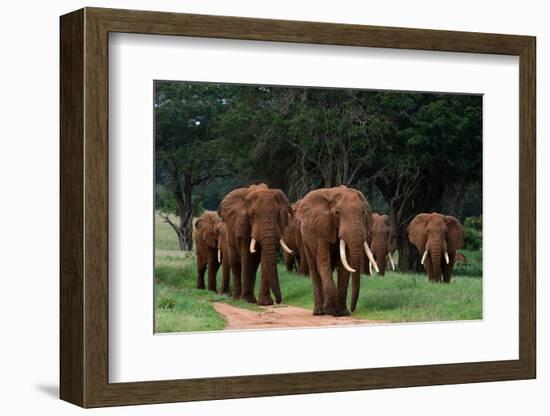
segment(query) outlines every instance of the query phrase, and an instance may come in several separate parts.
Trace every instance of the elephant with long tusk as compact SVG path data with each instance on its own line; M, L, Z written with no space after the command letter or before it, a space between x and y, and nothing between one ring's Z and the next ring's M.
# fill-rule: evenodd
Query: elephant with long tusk
M391 254L393 249L395 252L395 240L394 229L388 215L382 215L374 212L373 217L373 224L369 234L369 243L374 261L378 267L373 269L382 276L384 277L388 262L393 271L395 268ZM369 261L369 265L368 274L373 274L373 270L372 261ZM366 263L367 258L365 258L363 263Z
M223 221L227 224L230 264L233 277L233 299L242 298L251 303L256 303L260 305L273 305L272 292L276 303L280 303L282 298L277 268L277 254L280 246L285 250L290 250L282 239L283 233L287 226L289 216L292 212L286 195L280 189L272 189L264 184L235 189L225 196L220 205L218 212ZM260 265L260 288L258 298L254 295L254 290L257 270Z
M300 230L310 275L312 279L314 303L314 315L330 314L336 316L343 316L351 314L346 301L350 275L352 279L352 288L351 311L356 310L360 287L360 277L362 256L366 255L373 267L379 270L367 241L368 235L372 222L372 212L363 194L357 190L343 186L327 188L311 191L302 199L295 215L300 223ZM336 287L332 275L335 268L338 273L338 282Z
M464 229L457 218L437 213L420 213L412 220L407 229L410 242L416 246L419 253L422 253L421 264L424 265L430 281L450 283L456 257L456 250L464 245Z

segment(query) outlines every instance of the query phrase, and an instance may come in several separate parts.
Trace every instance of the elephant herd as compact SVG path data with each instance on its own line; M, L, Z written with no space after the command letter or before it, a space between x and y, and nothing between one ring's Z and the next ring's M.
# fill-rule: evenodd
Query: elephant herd
M388 264L394 269L392 253L397 249L389 216L373 213L364 195L358 190L345 186L313 190L291 206L283 191L262 184L234 190L228 193L221 202L217 213L207 212L196 221L194 234L198 272L197 288L205 289L205 273L208 272L208 290L217 291L216 274L222 266L221 292L229 294L230 274L232 278L232 297L261 305L273 305L272 293L277 304L282 298L277 268L277 254L281 246L287 268L296 267L298 273L311 276L315 315L345 316L356 309L359 293L361 272L376 271L383 276ZM450 282L457 249L463 246L463 226L454 217L433 213L417 215L408 226L409 239L422 254L422 262L431 281ZM260 270L260 281L258 297L254 292L258 267ZM347 308L347 296L351 277L351 305ZM335 269L337 273L336 284L333 277Z

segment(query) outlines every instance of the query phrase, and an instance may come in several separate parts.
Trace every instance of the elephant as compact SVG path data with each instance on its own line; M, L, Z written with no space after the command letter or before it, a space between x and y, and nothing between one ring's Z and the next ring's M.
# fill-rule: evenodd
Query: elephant
M296 267L298 273L302 275L308 276L308 268L303 245L300 229L300 222L295 215L289 215L289 222L284 234L283 239L288 246L293 251L292 255L285 251L283 253L285 265L288 271L292 271ZM293 212L295 213L300 202L300 200L292 205Z
M313 315L321 315L346 316L350 314L346 301L350 277L352 273L352 287L351 312L356 309L360 286L361 252L365 251L374 268L378 268L367 242L372 224L372 211L364 196L360 191L342 185L338 187L318 189L310 192L303 198L297 210L296 216L301 223L300 227L313 288L314 307ZM337 268L337 286L333 280L333 271Z
M422 257L421 262L426 269L429 280L433 282L439 282L450 283L454 265L456 260L457 249L463 247L464 243L464 229L457 218L433 212L433 213L423 213L419 214L412 220L407 229L410 242L415 245Z
M292 214L290 204L286 196L281 190L269 188L265 183L244 188L235 189L225 196L219 206L218 213L227 226L230 265L233 278L233 299L243 298L250 303L256 303L260 305L273 305L273 300L270 294L270 290L274 293L276 304L281 302L281 293L277 268L277 252L279 245L287 252L292 252L282 238L288 223L289 214ZM256 300L254 293L256 271L261 263L261 272L259 296Z
M217 255L218 244L215 228L221 221L217 213L207 212L195 221L195 231L194 235L196 254L196 261L198 274L197 277L197 288L204 289L205 287L204 277L206 269L208 269L208 290L216 292L216 275L220 265Z
M230 261L228 240L227 233L227 224L221 221L216 225L215 230L217 238L217 260L221 265L222 273L222 277L220 293L225 294L230 294Z
M370 236L369 244L379 269L379 275L384 277L388 262L392 270L395 270L392 254L396 249L396 243L394 229L388 215L381 215L377 213L373 213L373 223ZM368 274L372 274L372 264L368 262L369 268ZM367 264L368 259L363 255L363 263Z

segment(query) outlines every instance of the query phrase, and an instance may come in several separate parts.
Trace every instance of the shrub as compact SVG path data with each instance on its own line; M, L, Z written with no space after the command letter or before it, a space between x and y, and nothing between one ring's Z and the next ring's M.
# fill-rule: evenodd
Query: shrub
M164 309L173 309L176 305L176 300L170 297L164 297L160 299L158 303L158 307Z
M465 249L472 250L480 250L482 246L482 216L478 216L476 217L469 217L465 219L464 224L464 232L465 234L464 239L465 245Z

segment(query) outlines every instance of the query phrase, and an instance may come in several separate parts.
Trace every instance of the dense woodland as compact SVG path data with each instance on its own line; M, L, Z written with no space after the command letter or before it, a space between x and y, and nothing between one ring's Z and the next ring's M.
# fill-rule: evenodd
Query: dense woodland
M482 96L426 93L231 85L162 81L155 84L156 209L164 214L173 213L179 217L179 222L164 216L177 234L182 250L192 250L192 218L204 209L215 210L226 193L236 187L262 182L283 190L292 202L314 189L344 184L362 190L375 211L388 213L396 227L400 269L404 271L417 269L419 261L417 252L408 242L406 227L416 213L438 211L457 216L463 221L468 217L481 215L482 193Z

